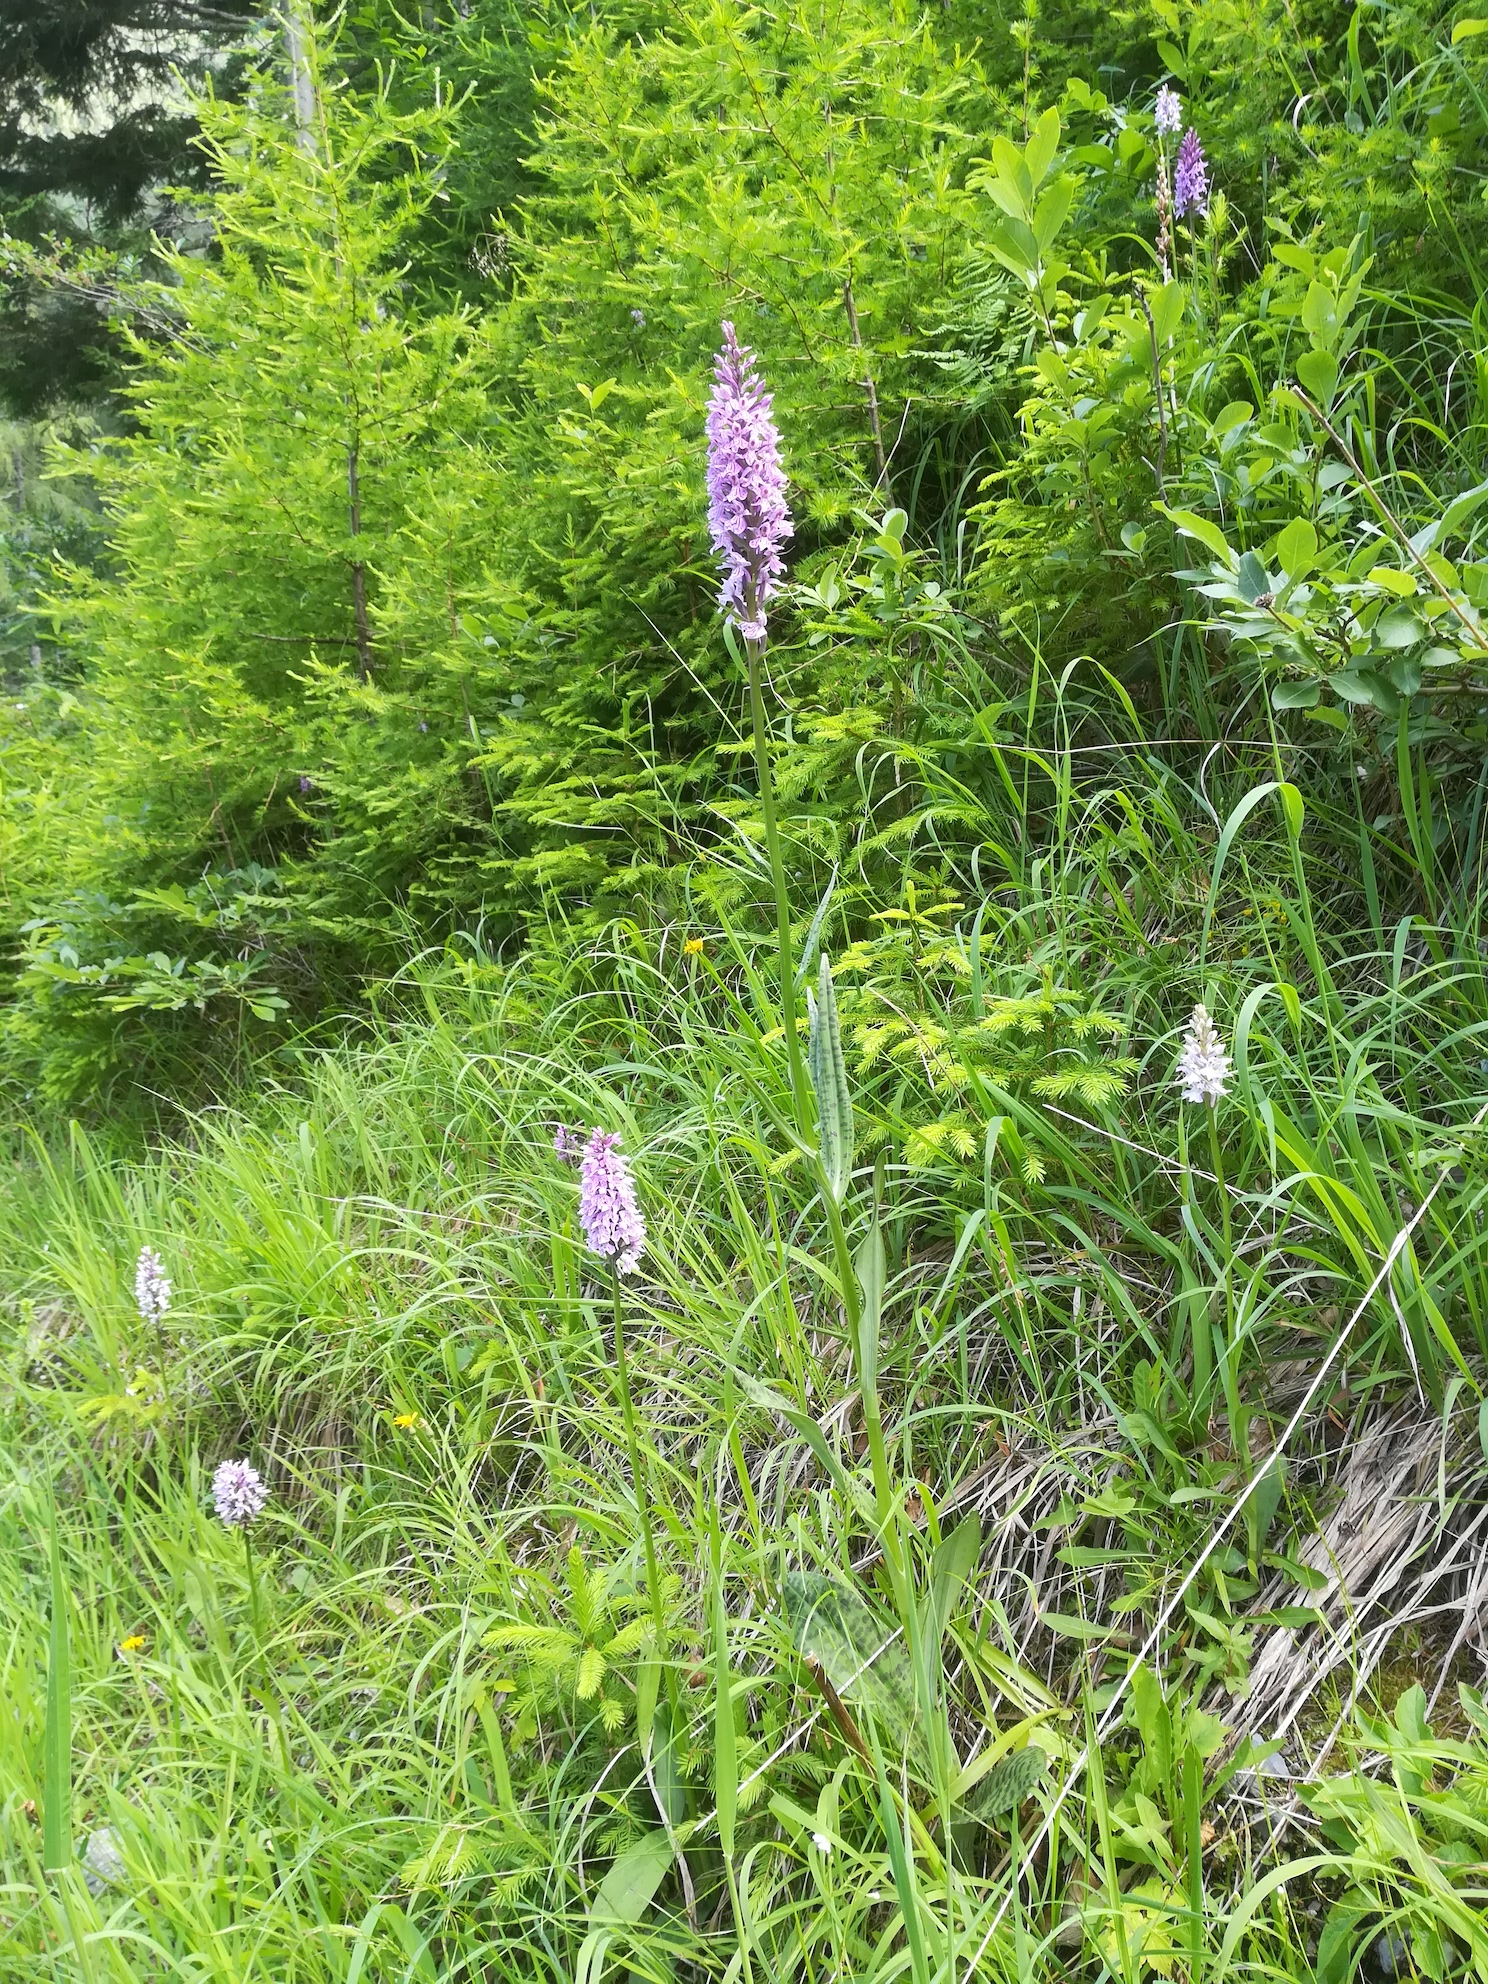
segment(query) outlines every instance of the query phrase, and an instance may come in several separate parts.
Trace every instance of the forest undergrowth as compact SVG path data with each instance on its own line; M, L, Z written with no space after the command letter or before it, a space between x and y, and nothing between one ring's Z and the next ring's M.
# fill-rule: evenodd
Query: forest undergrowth
M1148 16L852 4L766 13L701 1L669 13L430 8L419 34L368 11L253 45L243 92L195 103L213 181L189 243L155 243L163 276L10 241L26 282L109 299L125 382L111 403L17 430L0 768L0 1089L13 1109L0 1184L0 1977L105 1984L1088 1980L1488 1978L1488 1011L1484 885L1485 22L1448 10L1155 7Z
M1400 942L1353 956L1314 932L1313 859L1233 889L1196 978L1199 915L1162 907L1141 943L1109 944L1110 907L1074 829L1036 887L961 930L931 903L836 957L856 1159L839 1212L859 1290L849 1331L827 1188L794 1126L766 945L707 917L657 937L630 924L508 967L461 947L411 968L375 1032L278 1096L205 1114L193 1139L123 1163L84 1131L20 1159L4 1222L13 1278L7 1376L9 1974L238 1977L719 1975L1344 1974L1382 1949L1440 1976L1483 1963L1482 1448L1484 1249L1478 1049L1487 1016L1476 940L1411 923ZM619 1300L585 1246L559 1128L615 1130L632 1158L647 1245ZM1173 1077L1182 1004L1198 988L1232 1021L1233 1087L1216 1109L1185 1105ZM42 1874L50 1742L67 1716L79 1873ZM211 1514L212 1466L250 1453L270 1490L250 1543ZM56 1526L71 1694L48 1698L48 1537ZM1304 993L1263 954L1271 929L1331 960ZM1165 841L1153 871L1211 873L1219 837ZM171 1283L162 1315L141 1315L133 1274L148 1246ZM640 1470L627 1443L616 1341L635 1397ZM654 1534L660 1623L650 1610L642 1535Z

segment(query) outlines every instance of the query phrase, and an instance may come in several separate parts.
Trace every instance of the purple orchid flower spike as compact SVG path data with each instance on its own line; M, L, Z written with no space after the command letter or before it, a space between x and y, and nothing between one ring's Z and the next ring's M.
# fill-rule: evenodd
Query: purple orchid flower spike
M1208 167L1197 132L1191 126L1185 133L1178 152L1174 183L1174 207L1178 217L1204 212L1209 196Z
M780 550L793 531L772 397L759 374L754 352L739 344L732 322L722 323L723 345L715 361L715 384L707 415L709 525L724 574L719 605L746 641L763 642L766 635L766 608L778 592L784 569Z
M619 1135L595 1128L583 1153L580 1182L580 1222L589 1248L616 1267L621 1276L635 1273L646 1242L646 1229L639 1209L628 1160L618 1149Z

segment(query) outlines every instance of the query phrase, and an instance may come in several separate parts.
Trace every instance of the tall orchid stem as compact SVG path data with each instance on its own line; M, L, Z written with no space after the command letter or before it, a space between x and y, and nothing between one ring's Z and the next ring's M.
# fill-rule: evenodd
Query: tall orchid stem
M618 1268L612 1268L611 1274L616 1361L628 1453L642 1532L648 1592L653 1618L657 1659L665 1660L666 1631L655 1545L648 1481L638 1437L629 1377L625 1339L623 1309Z
M1206 1105L1211 1161L1217 1183L1224 1248L1226 1315L1226 1341L1233 1349L1234 1327L1234 1311L1231 1270L1233 1263L1232 1223L1228 1189L1225 1177L1215 1106L1211 1103Z
M863 1403L864 1424L873 1476L878 1537L897 1591L903 1590L905 1569L879 1404L876 1370L868 1370L864 1357L862 1311L856 1269L841 1211L823 1179L822 1199L833 1241L848 1332Z
M1244 1416L1239 1397L1238 1346L1236 1340L1233 1283L1233 1246L1230 1198L1225 1175L1215 1107L1212 1102L1205 1105L1208 1128L1211 1162L1217 1186L1223 1246L1222 1274L1225 1309L1225 1390L1231 1425L1232 1444L1247 1472L1249 1468L1249 1448Z
M745 642L756 763L768 854L776 903L781 1012L785 1033L793 1106L798 1129L808 1135L810 1121L806 1080L796 1025L795 979L790 910L782 857L769 748L762 682L765 641L748 638Z
M287 1768L290 1763L290 1751L283 1724L282 1706L270 1672L267 1653L263 1643L260 1601L255 1559L249 1527L245 1524L242 1530L249 1587L255 1658L265 1704L275 1728L283 1762Z
M261 1617L258 1585L250 1532L245 1523L242 1531L249 1588L255 1646L261 1653L262 1645Z

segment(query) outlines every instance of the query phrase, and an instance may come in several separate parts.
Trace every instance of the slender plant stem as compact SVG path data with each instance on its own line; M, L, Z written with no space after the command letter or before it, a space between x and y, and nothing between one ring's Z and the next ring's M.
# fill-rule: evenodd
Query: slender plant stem
M841 1211L823 1179L822 1197L832 1236L842 1290L844 1310L863 1402L864 1418L872 1468L879 1539L896 1585L902 1585L904 1566L879 1405L876 1371L870 1375L864 1365L861 1309L856 1271Z
M249 1588L255 1647L261 1654L262 1646L261 1619L258 1585L249 1527L245 1524L242 1531Z
M1224 1170L1215 1106L1210 1102L1206 1105L1211 1161L1217 1183L1224 1251L1224 1283L1226 1310L1226 1341L1233 1350L1234 1312L1232 1282L1233 1248L1230 1200Z
M250 1529L245 1522L242 1530L249 1587L256 1664L265 1704L277 1734L283 1763L288 1769L290 1761L289 1745L284 1731L282 1708L272 1678L263 1642L259 1591Z
M168 1408L172 1405L170 1389L167 1373L167 1357L161 1316L157 1314L153 1318L153 1324L161 1394Z
M619 1274L618 1268L612 1268L611 1276L616 1360L628 1453L642 1532L648 1592L652 1613L658 1659L665 1659L666 1630L654 1541L653 1525L647 1477L638 1438L629 1378Z
M742 1974L743 1984L753 1984L753 1975L746 1921L742 1911L737 1879L731 1855L724 1854L724 1864L732 1916L739 1938L739 1949L742 1960Z
M1208 1127L1211 1162L1217 1185L1223 1245L1222 1274L1225 1311L1225 1388L1231 1423L1232 1443L1247 1472L1249 1467L1249 1446L1244 1414L1240 1404L1238 1374L1238 1345L1236 1341L1233 1284L1233 1245L1230 1200L1224 1169L1215 1105L1204 1104Z
M1190 1308L1192 1362L1193 1366L1193 1402L1203 1413L1207 1422L1212 1372L1212 1343L1207 1309L1201 1324ZM1192 1217L1195 1203L1194 1183L1189 1155L1187 1111L1180 1108L1178 1116L1178 1160L1184 1187L1184 1200ZM1177 1340L1175 1336L1175 1371L1177 1363Z
M783 864L768 744L762 678L765 641L745 641L754 745L767 848L776 903L781 1012L785 1033L793 1105L798 1129L807 1135L810 1123L806 1078L796 1026L796 1007L790 909Z

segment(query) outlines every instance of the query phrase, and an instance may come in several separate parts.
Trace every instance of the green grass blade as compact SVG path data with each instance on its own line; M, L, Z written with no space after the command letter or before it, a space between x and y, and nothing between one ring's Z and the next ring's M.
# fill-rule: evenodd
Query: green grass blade
M63 1578L55 1499L50 1512L51 1609L44 1751L43 1861L46 1871L60 1871L71 1864L72 1734L70 1647L67 1589Z

